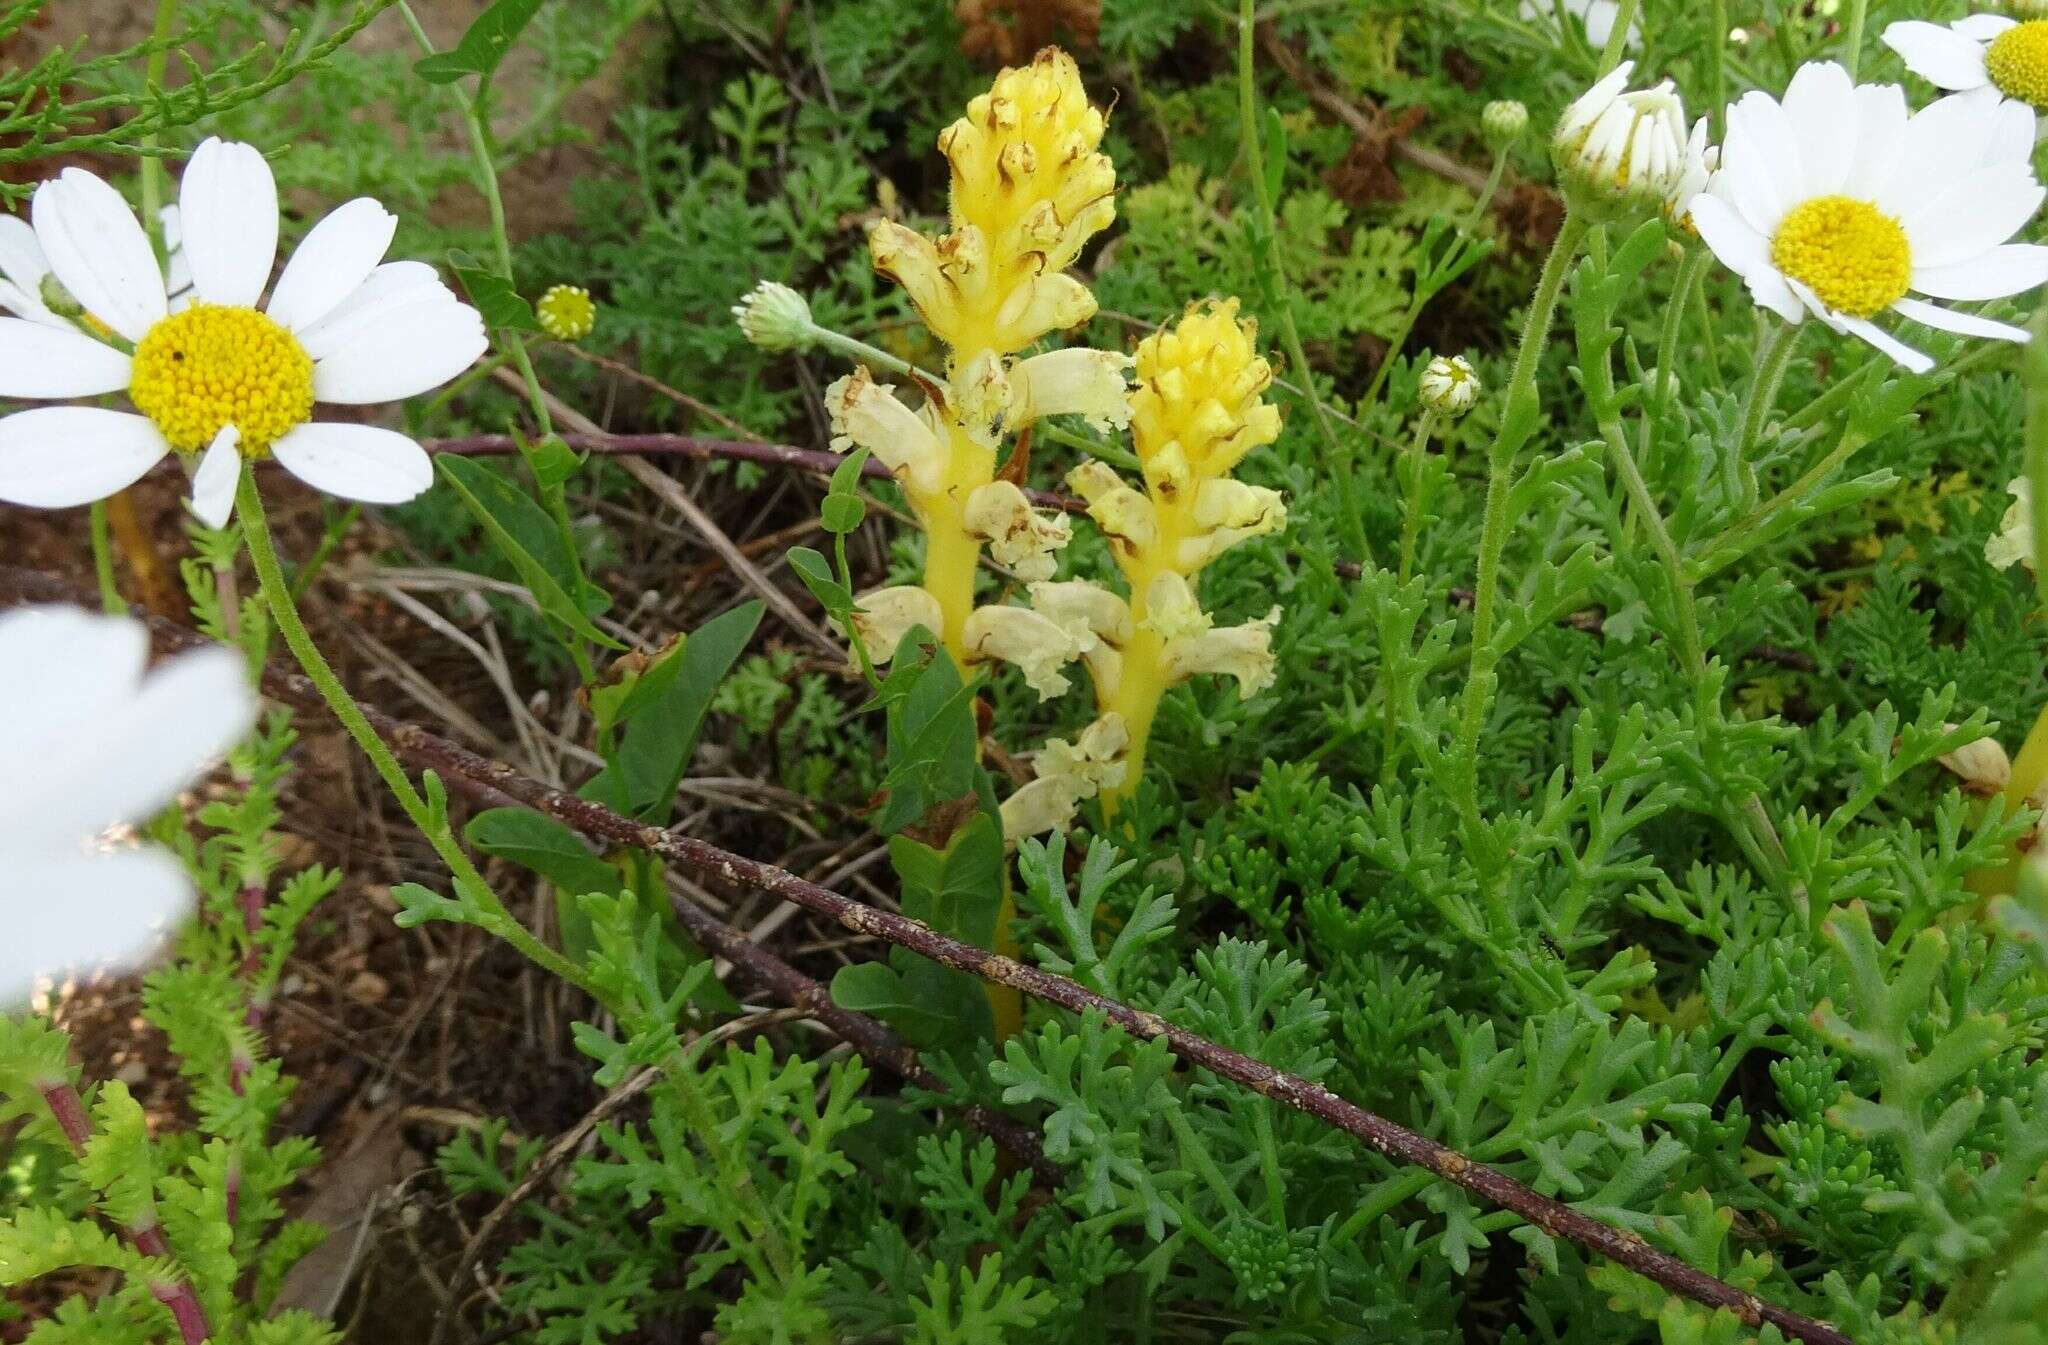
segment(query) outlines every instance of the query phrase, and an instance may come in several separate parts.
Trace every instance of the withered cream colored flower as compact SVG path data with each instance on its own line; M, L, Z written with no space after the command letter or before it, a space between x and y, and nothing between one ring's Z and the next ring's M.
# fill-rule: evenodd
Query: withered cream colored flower
M1013 665L1022 673L1027 685L1044 700L1064 694L1072 685L1061 670L1081 655L1081 642L1065 627L1033 608L992 604L975 608L966 622L964 640L970 659L996 659Z
M1682 101L1669 80L1647 90L1627 91L1634 62L1624 62L1567 108L1552 137L1551 154L1569 207L1597 218L1660 209L1685 172L1688 135Z
M824 399L834 436L830 447L844 453L856 445L866 448L911 489L929 493L942 491L950 460L942 437L943 431L929 406L915 412L897 397L889 385L877 383L864 366L831 383Z
M2011 761L2005 749L1996 739L1987 735L1938 757L1939 763L1961 779L1966 790L1972 793L1986 796L2003 791L2011 777ZM1949 723L1944 728L1952 732L1957 726Z
M873 225L868 238L874 266L901 284L926 324L964 360L985 350L1013 354L1052 331L1069 329L1093 317L1097 303L1084 285L1063 273L1077 259L1084 244L1114 218L1114 166L1099 150L1106 118L1089 103L1074 62L1065 53L1048 47L1027 67L1006 69L938 139L951 168L952 232L935 241L889 219Z
M138 966L193 904L193 889L178 861L155 847L116 846L104 838L111 827L149 818L250 729L257 707L238 655L224 648L187 654L147 672L148 636L139 622L55 607L23 609L0 616L0 700L9 710L0 730L0 896L4 902L9 936L0 942L0 1012L27 1002L40 981L74 971Z
M937 600L921 586L903 585L877 589L861 596L855 600L853 622L870 659L878 663L890 663L904 638L911 630L920 627L936 633L940 630L943 618Z
M2039 116L2048 110L2048 16L2022 20L2001 14L1977 13L1946 25L1920 20L1904 20L1889 24L1882 35L1883 42L1899 54L1909 69L1945 91L1969 93L1995 101L2006 98Z
M1424 369L1418 384L1418 398L1425 409L1450 417L1462 416L1475 405L1482 389L1476 374L1469 362L1461 355L1434 357Z
M994 481L977 489L969 498L962 522L969 533L988 542L992 558L1028 582L1050 579L1056 568L1056 553L1071 540L1071 524L1064 514L1034 508L1020 487L1008 481Z
M1235 626L1210 629L1167 642L1162 662L1168 680L1174 684L1200 674L1220 674L1236 678L1241 696L1247 699L1272 685L1276 675L1276 660L1271 650L1271 633L1281 617L1277 605L1265 617Z
M2014 499L2001 520L2001 530L1986 543L1986 560L1997 569L2006 570L2016 563L2023 564L2030 570L2035 566L2035 555L2032 513L2032 492L2030 479L2023 475L2013 479L2006 488Z
M1058 582L1039 581L1028 586L1032 606L1066 631L1079 649L1101 701L1114 699L1121 673L1122 650L1131 637L1134 626L1129 604L1120 596L1092 580L1071 580Z
M1033 761L1036 777L1003 802L1000 809L1006 841L1070 827L1082 801L1122 787L1129 777L1129 733L1121 717L1113 712L1098 717L1073 740L1049 739Z
M150 240L117 190L87 171L72 168L36 189L32 210L35 241L54 278L86 317L75 325L24 301L23 283L34 266L14 228L7 305L24 316L0 318L0 397L55 401L125 393L140 415L92 406L43 407L0 419L0 500L42 508L94 502L124 488L173 451L196 461L192 507L204 523L218 528L229 518L243 459L270 457L314 488L354 501L399 504L429 488L434 472L425 450L403 434L370 425L312 420L315 404L361 405L400 400L430 390L465 370L488 346L482 320L420 262L381 263L397 219L368 197L348 202L317 223L270 287L278 234L278 201L270 167L254 148L213 139L200 146L185 169L181 190L182 252L193 281L192 303L174 310Z
M1872 321L1886 311L1926 326L1972 336L2024 342L2025 330L1917 298L1980 300L2014 295L2048 280L2048 247L2004 243L2032 217L2045 195L2031 168L2033 115L2024 108L1965 95L1946 98L1909 117L1902 89L1895 85L1855 86L1842 66L1829 62L1803 65L1780 100L1752 91L1728 109L1728 132L1711 189L1690 203L1693 221L1710 250L1745 281L1754 301L1793 324L1815 316L1833 330L1859 337L1910 370L1924 373L1934 362Z
M1214 626L1213 618L1202 608L1188 579L1179 572L1165 571L1156 576L1147 590L1143 626L1168 642L1201 634Z

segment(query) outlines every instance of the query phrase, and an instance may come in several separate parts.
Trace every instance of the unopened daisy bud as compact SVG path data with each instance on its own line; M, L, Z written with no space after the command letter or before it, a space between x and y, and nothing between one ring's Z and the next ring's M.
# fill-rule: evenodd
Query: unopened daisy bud
M1663 206L1665 216L1681 232L1692 239L1699 235L1691 211L1693 200L1705 192L1719 163L1720 147L1707 144L1708 121L1701 117L1694 125L1685 149L1682 169Z
M989 541L991 557L1028 582L1050 579L1056 567L1056 552L1071 540L1071 523L1064 514L1036 509L1019 487L1008 481L994 481L975 490L970 496L961 520L969 534Z
M1163 640L1172 641L1199 635L1213 627L1213 619L1202 608L1188 579L1177 572L1167 571L1156 576L1147 589L1143 625L1157 633Z
M876 383L864 367L831 383L824 399L834 436L830 442L834 451L847 452L855 445L866 448L913 491L928 495L943 492L949 461L947 449L925 416L897 399L888 385Z
M2027 476L2013 478L2007 488L2014 500L2001 520L2001 530L1987 542L1985 550L1987 560L1993 567L2001 570L2009 568L2017 561L2032 570L2034 563L2034 542L2032 520L2031 481Z
M1418 400L1424 408L1437 414L1455 418L1464 415L1476 402L1483 388L1469 362L1460 355L1434 357L1424 369L1418 384Z
M1649 90L1625 91L1634 62L1624 62L1567 109L1553 137L1551 151L1568 207L1596 219L1610 219L1661 208L1684 174L1687 134L1682 101L1668 80Z
M731 309L745 337L752 344L769 352L809 348L816 329L808 303L802 294L783 284L763 280Z
M577 342L590 335L594 329L597 310L588 290L583 287L557 284L546 291L536 304L535 313L540 326L550 336L563 342Z
M1498 154L1513 145L1527 129L1529 114L1525 104L1515 100L1497 100L1488 103L1483 110L1481 119L1482 137L1489 148Z
M1232 676L1238 681L1241 698L1247 699L1271 685L1275 677L1276 661L1271 649L1271 629L1279 621L1280 609L1276 606L1264 618L1236 626L1212 629L1168 643L1163 660L1164 671L1174 683L1199 674L1212 673Z
M1028 685L1044 700L1066 693L1071 684L1060 670L1081 655L1080 642L1058 623L1030 608L993 604L974 609L965 623L962 640L970 656L979 659L995 658L1018 667Z
M2008 754L1995 738L1985 736L1938 757L1939 763L1960 778L1967 792L1987 796L2002 791L2010 780L2011 764ZM1950 724L1944 727L1952 732L1957 726Z
M853 623L871 659L878 663L890 663L904 638L912 629L920 627L933 632L941 631L943 624L943 614L937 599L921 586L903 585L875 590L856 599Z

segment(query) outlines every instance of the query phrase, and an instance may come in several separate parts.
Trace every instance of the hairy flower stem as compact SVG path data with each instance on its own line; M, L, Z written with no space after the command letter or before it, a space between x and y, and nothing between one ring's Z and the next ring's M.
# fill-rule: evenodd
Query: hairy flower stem
M1471 664L1464 689L1457 741L1457 790L1468 843L1477 843L1486 834L1478 800L1478 744L1494 692L1500 651L1493 647L1500 565L1509 527L1508 503L1516 457L1534 431L1541 404L1535 376L1567 272L1589 227L1580 216L1568 213L1547 257L1529 307L1505 397L1501 423L1488 455L1489 474L1478 560L1471 642Z
M1438 423L1438 413L1433 410L1423 410L1402 460L1403 523L1397 573L1398 582L1404 587L1412 577L1423 506L1420 485L1427 445ZM1397 709L1389 691L1383 685L1382 690L1386 697L1384 708L1384 729L1381 780L1391 781L1399 750Z
M1264 148L1258 123L1254 55L1256 27L1256 0L1240 0L1238 24L1238 83L1241 143L1251 198L1256 207L1263 233L1257 241L1262 268L1271 280L1273 306L1279 316L1283 344L1328 454L1328 469L1336 486L1340 528L1355 559L1366 565L1376 564L1357 501L1353 453L1339 438L1314 386L1313 373L1301 341L1288 281L1278 249L1276 205L1269 192Z
M1757 372L1750 387L1738 447L1739 460L1747 465L1776 402L1800 328L1770 320L1757 357Z
M96 581L103 610L110 615L119 615L126 611L126 604L120 593L113 563L111 535L106 500L92 502L89 511L89 531Z
M1615 69L1619 64L1630 33L1637 25L1640 0L1619 0L1612 22L1611 30L1601 54L1596 78L1604 77Z
M1864 35L1867 10L1867 0L1848 0L1848 13L1845 25L1844 50L1844 63L1852 84L1858 77L1861 53L1864 43Z
M171 1312L184 1345L200 1345L210 1339L210 1329L194 1290L182 1277L150 1282L150 1294ZM82 1157L91 1138L91 1122L79 1094L69 1082L60 1080L43 1084L38 1088L56 1123L75 1155ZM125 1230L139 1252L153 1259L169 1262L173 1255L153 1217L151 1222L128 1225Z
M592 990L581 968L544 944L510 914L455 839L444 819L438 818L350 696L306 629L281 569L264 508L252 474L245 467L238 490L237 508L261 593L288 648L335 715L366 756L412 822L454 876L457 898L487 930L506 940L538 966L586 991Z

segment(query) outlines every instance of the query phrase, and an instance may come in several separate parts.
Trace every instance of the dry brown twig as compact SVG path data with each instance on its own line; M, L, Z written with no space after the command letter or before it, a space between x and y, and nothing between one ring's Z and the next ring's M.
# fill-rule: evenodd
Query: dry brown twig
M1095 1013L1141 1040L1162 1040L1181 1059L1351 1135L1394 1162L1417 1167L1695 1302L1729 1310L1751 1328L1767 1323L1807 1345L1852 1345L1850 1338L1833 1326L1758 1298L1650 1245L1640 1235L1599 1221L1447 1146L1349 1102L1310 1080L1278 1070L1074 982L959 941L904 916L864 905L795 875L684 835L640 823L529 778L425 730L362 707L376 730L407 762L490 797L509 799L611 843L636 847L731 885L758 889L867 936L1074 1013ZM826 1023L869 1057L927 1088L929 1077L903 1042L881 1024L834 1006L823 986L784 964L683 898L670 899L683 926L712 952L741 965L770 963L766 974L749 966L781 998ZM77 599L70 585L36 571L0 566L0 604ZM269 668L262 679L266 694L307 711L325 710L318 692L304 677ZM155 619L150 624L162 642L178 649L203 643L203 636ZM1021 1129L1012 1118L969 1110L990 1134Z

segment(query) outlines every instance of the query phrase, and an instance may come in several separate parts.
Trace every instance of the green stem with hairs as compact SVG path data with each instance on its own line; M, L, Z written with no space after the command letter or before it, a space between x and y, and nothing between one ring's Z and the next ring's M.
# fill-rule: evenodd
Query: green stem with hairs
M165 198L166 174L160 157L154 151L160 146L157 130L153 124L143 137L144 154L140 161L143 225L153 240L162 243L160 215ZM151 37L152 46L145 66L145 89L151 91L160 90L167 76L169 51L168 43L180 0L159 0Z
M408 817L454 876L456 895L479 925L511 944L528 959L558 977L589 992L592 988L581 968L538 939L511 915L405 772L391 748L379 737L321 652L303 622L282 569L254 475L245 464L238 489L237 509L260 590L285 644L334 715L369 760Z
M1492 699L1500 654L1492 640L1498 598L1499 570L1509 528L1508 503L1516 457L1534 430L1541 405L1536 383L1537 369L1569 266L1589 228L1580 215L1568 213L1547 257L1529 307L1503 403L1502 419L1489 453L1489 475L1479 550L1471 644L1471 663L1464 689L1457 741L1458 801L1468 834L1475 840L1484 830L1478 803L1478 743Z
M1852 83L1857 79L1863 45L1867 6L1867 0L1849 0L1849 12L1845 28L1845 66Z
M1611 73L1620 63L1628 35L1636 23L1640 0L1620 0L1614 18L1613 26L1601 54L1596 79Z
M1774 406L1801 328L1770 320L1757 360L1758 372L1752 382L1745 410L1739 446L1739 457L1746 462L1761 436L1765 424Z
M113 558L111 533L106 502L102 500L91 503L89 513L91 549L97 583L103 608L110 615L124 615L128 608L119 591Z

